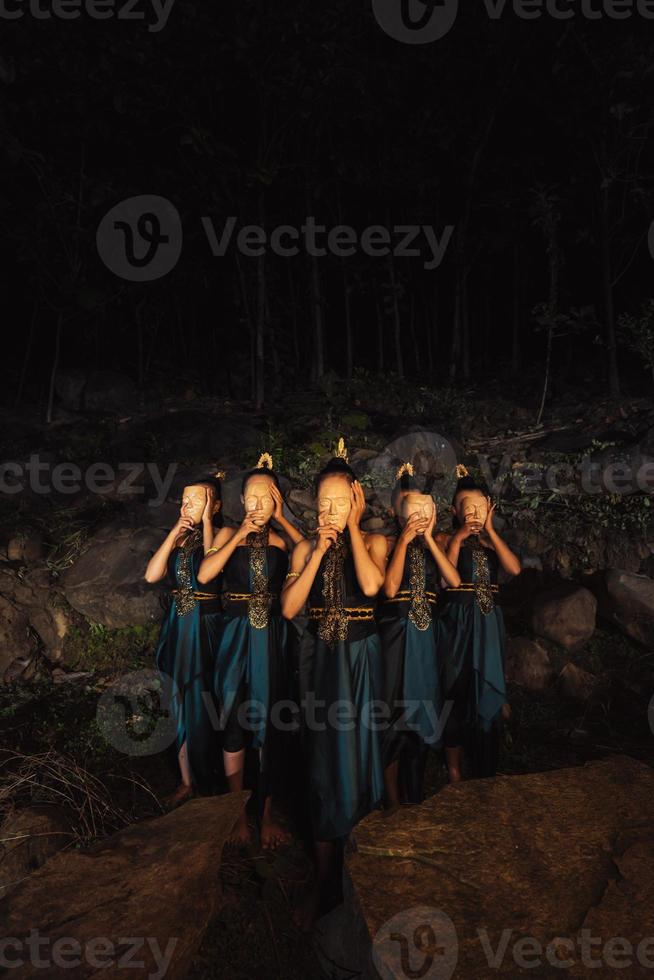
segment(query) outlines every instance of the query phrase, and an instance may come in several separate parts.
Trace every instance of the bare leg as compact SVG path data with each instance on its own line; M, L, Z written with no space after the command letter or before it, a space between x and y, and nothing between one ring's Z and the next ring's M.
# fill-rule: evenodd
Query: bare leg
M299 929L304 932L309 932L318 914L321 898L330 880L335 873L338 853L338 846L336 841L316 841L315 846L316 872L314 881L302 905L296 909L294 920Z
M172 795L166 798L164 802L166 808L172 810L188 799L193 796L193 789L190 769L188 761L187 744L185 740L178 754L178 760L181 777L181 783Z
M461 773L461 761L462 749L460 745L455 747L447 747L445 751L450 783L456 783L460 782L462 778Z
M395 759L384 771L384 778L386 798L386 809L390 811L396 810L400 804L398 784L398 778L399 760Z
M243 788L243 775L245 755L245 748L234 752L223 751L224 769L228 782L229 792L240 792ZM236 846L246 846L251 839L246 813L244 808L226 843Z
M274 820L272 812L272 796L268 796L265 801L261 826L261 844L263 848L275 849L280 845L289 841L290 835Z

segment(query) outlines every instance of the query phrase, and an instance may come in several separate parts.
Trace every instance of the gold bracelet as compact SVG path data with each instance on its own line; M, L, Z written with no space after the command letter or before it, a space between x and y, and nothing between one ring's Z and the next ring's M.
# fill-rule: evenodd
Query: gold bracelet
M285 577L285 579L299 577L301 573L295 572L289 572Z
M216 553L221 549L213 547L209 549L204 553L204 557L206 557L210 555L211 554Z

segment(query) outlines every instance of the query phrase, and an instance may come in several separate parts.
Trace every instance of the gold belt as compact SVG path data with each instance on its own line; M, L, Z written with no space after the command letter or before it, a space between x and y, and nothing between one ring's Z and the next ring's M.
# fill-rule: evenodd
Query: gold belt
M458 587L448 587L447 592L470 591L474 591L482 585L482 583L463 583ZM496 594L499 590L499 586L496 584L483 585L483 587L489 589Z
M264 593L260 594L252 593L239 593L227 592L223 594L223 598L227 601L237 601L250 600L254 598L261 599L276 599L280 597L275 594L270 594Z
M410 590L400 590L395 597L389 598L384 598L382 602L391 602L410 601L413 597L413 596ZM431 591L425 591L425 598L433 604L437 602L437 594Z
M210 593L191 590L191 593L195 599L202 601L202 600L206 600L219 599L220 597L219 593ZM186 590L173 589L175 590L171 590L171 595L176 596L182 594Z
M348 620L371 620L375 617L373 608L367 607L343 607L343 612L345 613ZM325 607L310 607L308 611L309 619L318 620L324 617L328 611Z

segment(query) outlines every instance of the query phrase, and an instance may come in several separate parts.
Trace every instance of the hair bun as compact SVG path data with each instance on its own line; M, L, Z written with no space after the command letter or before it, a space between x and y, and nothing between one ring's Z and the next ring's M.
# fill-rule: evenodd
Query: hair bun
M254 469L266 468L272 471L273 467L273 461L272 456L267 452L263 452L260 456L258 461Z

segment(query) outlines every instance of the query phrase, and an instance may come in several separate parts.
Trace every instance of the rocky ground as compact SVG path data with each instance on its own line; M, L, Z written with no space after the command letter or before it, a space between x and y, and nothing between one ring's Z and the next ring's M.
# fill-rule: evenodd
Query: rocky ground
M364 527L392 532L388 508L394 456L419 437L438 465L438 436L448 442L440 460L463 462L477 475L507 474L493 492L499 500L498 524L523 561L524 574L502 588L510 639L507 666L512 716L505 729L501 770L508 775L544 772L621 754L653 764L654 684L654 526L650 504L653 485L616 487L614 474L645 472L654 461L654 401L638 397L614 406L577 391L562 394L540 428L534 425L533 399L516 388L508 399L505 388L431 390L360 376L347 386L327 377L321 389L291 392L268 412L257 414L240 405L202 398L193 389L143 402L126 379L102 372L81 380L62 378L54 421L46 427L36 412L4 413L1 456L14 467L5 473L5 493L0 495L0 710L3 753L0 771L0 807L6 819L37 828L52 820L47 839L39 836L4 868L0 888L44 864L62 841L73 847L100 840L138 820L162 815L158 799L175 785L175 768L169 754L129 756L108 741L97 713L98 699L119 677L150 669L162 608L160 590L144 585L144 563L175 520L180 489L188 482L219 467L227 471L223 506L227 521L238 521L240 474L266 449L284 478L289 516L309 531L315 518L310 486L313 474L343 434L369 500ZM322 948L297 936L290 922L289 904L306 879L309 866L303 846L298 842L274 859L227 857L221 868L223 899L195 959L192 976L316 976ZM139 732L155 725L145 687L126 722ZM546 483L552 467L570 466L572 490L561 494ZM438 471L439 526L447 530L448 472ZM428 771L428 792L437 792L446 783L439 758L433 758ZM609 471L609 486L593 491ZM581 481L591 471L591 493ZM90 481L102 477L102 493ZM56 471L65 463L80 470Z

